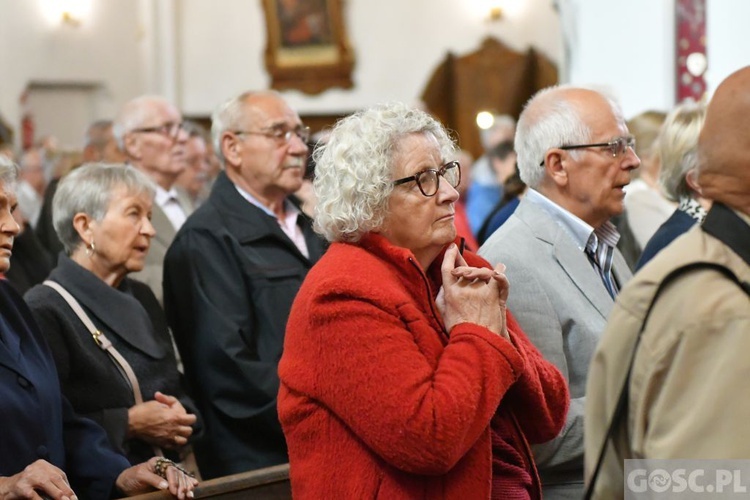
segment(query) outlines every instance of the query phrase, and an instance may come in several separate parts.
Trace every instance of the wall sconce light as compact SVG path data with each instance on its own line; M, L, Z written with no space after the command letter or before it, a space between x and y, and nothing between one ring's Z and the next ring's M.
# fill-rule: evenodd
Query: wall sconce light
M77 27L81 25L83 20L88 16L92 8L92 0L40 0L39 3L43 14L50 24L55 25L61 23L73 27Z
M76 27L80 25L81 23L80 19L76 17L73 13L67 11L63 11L61 15L62 22L71 26Z
M493 5L489 7L487 19L489 21L496 21L500 20L503 16L503 12L501 7L497 5Z
M476 123L479 128L483 130L489 129L494 125L495 117L493 113L487 110L483 110L478 112L476 116Z

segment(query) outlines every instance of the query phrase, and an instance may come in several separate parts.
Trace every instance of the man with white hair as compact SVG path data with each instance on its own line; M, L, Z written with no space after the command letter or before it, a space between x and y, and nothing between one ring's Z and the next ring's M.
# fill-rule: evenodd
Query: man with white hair
M616 246L619 235L609 219L623 211L624 187L629 183L631 170L637 168L640 162L633 149L634 143L618 105L611 99L593 90L563 86L543 89L529 101L519 119L515 141L520 177L530 187L513 215L482 246L479 253L493 264L505 263L512 290L508 303L524 331L546 358L556 364L568 380L571 402L566 424L560 435L552 441L533 447L546 498L581 498L583 490L583 419L586 381L590 361L618 291L632 275Z
M174 189L175 181L187 166L186 159L185 144L188 138L187 132L183 129L181 112L172 104L160 96L140 96L126 103L121 110L113 125L114 135L122 152L126 155L128 162L151 178L157 187L152 213L152 224L156 230L143 270L130 276L148 284L162 305L163 293L162 282L164 257L178 230L192 211L192 205L186 197Z
M212 138L223 167L208 198L187 220L168 251L165 262L164 285L166 314L182 357L186 374L205 422L205 437L194 445L202 478L207 479L288 462L286 443L277 415L276 400L279 387L277 368L282 351L287 318L295 296L308 271L324 252L324 243L312 230L311 220L288 197L302 186L308 152L309 129L303 125L297 113L275 92L246 92L222 104L212 116Z

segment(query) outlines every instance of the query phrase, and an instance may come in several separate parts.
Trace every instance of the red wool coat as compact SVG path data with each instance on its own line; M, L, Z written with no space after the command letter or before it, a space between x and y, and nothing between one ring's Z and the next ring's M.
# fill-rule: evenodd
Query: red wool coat
M295 499L381 498L386 499L427 499L538 498L541 491L528 444L547 441L557 435L564 423L569 398L564 378L529 342L509 313L507 324L512 343L476 324L457 324L448 335L434 301L441 284L440 255L425 275L409 250L391 245L385 238L371 233L357 244L334 243L308 275L297 296L288 321L284 350L279 366L281 383L277 407L289 450L292 489ZM490 267L482 258L468 252L464 256L470 265Z

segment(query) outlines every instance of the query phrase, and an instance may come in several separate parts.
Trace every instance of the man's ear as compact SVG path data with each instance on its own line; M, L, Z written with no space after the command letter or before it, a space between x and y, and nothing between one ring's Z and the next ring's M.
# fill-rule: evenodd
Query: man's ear
M139 137L140 134L131 133L127 133L123 140L124 149L123 151L127 157L136 160L140 160L142 156L141 151L141 145L142 143Z
M544 168L546 172L546 177L547 177L558 186L565 186L568 182L567 157L563 156L562 150L556 149L549 149L545 156Z
M92 227L93 219L89 215L81 212L75 214L73 218L73 225L75 229L79 236L86 246L90 243L93 237L92 232L93 228Z
M222 135L220 143L222 154L224 157L226 166L229 167L241 164L241 152L242 146L241 142L237 136L228 132L226 132Z

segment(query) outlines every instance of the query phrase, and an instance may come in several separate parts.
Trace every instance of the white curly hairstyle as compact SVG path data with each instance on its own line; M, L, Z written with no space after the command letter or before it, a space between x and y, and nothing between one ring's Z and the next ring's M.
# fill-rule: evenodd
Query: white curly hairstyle
M329 241L357 242L364 234L381 228L387 214L389 197L393 189L394 154L401 140L411 134L431 134L437 141L444 159L451 159L455 154L455 144L443 126L427 113L402 103L384 103L358 112L342 119L334 127L327 142L317 147L313 153L316 164L314 190L318 201L315 212L315 230Z

